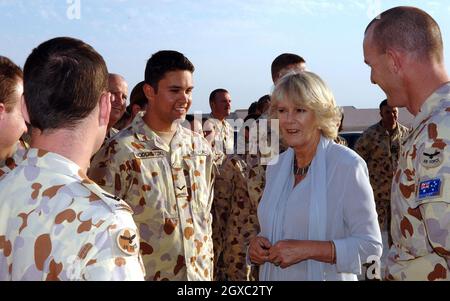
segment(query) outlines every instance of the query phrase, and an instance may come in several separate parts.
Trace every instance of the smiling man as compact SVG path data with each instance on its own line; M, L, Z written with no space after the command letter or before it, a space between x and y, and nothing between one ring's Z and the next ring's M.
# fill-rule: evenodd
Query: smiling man
M379 104L381 120L364 131L355 144L354 150L366 161L368 167L371 185L373 189L378 219L386 252L392 243L390 231L391 211L391 192L392 180L397 167L400 151L401 143L408 133L408 129L398 122L398 108L389 106L386 99ZM383 253L382 271L384 270L386 253Z
M137 115L131 125L112 138L93 158L90 176L106 190L124 199L133 209L135 213L134 217L140 231L142 253L148 280L211 280L213 271L213 248L211 236L211 207L213 192L213 170L214 166L211 148L206 140L200 135L185 128L178 122L184 119L192 103L193 78L194 66L183 54L175 51L161 51L154 54L146 64L144 92L149 104L144 115Z
M373 20L366 28L363 46L365 62L371 67L371 82L377 84L385 93L390 107L405 107L415 116L410 133L402 143L398 167L393 178L391 197L392 216L391 231L393 242L388 257L386 278L393 280L450 280L450 188L450 149L450 80L445 68L442 36L439 26L429 14L417 8L404 6L389 9Z
M204 125L204 129L206 138L212 140L212 146L216 153L230 154L233 152L234 146L234 131L232 126L228 122L226 118L230 116L231 110L231 103L232 101L230 93L225 89L219 88L212 91L209 98L209 102L211 109L211 113ZM214 135L214 137L210 139L208 135Z
M110 73L108 77L108 89L112 96L111 101L111 111L108 126L107 138L111 137L119 131L113 127L120 119L123 115L125 111L126 107L126 103L128 92L128 85L124 78L121 75Z

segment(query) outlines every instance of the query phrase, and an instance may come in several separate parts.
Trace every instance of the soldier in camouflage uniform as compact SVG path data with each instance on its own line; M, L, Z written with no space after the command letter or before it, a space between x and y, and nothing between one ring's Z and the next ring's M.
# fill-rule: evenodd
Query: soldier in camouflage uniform
M392 213L391 229L393 244L389 252L386 278L390 280L450 280L450 204L449 174L450 166L450 85L443 58L443 45L439 26L425 11L411 7L396 7L384 12L370 23L366 31L364 42L364 52L365 60L372 69L372 82L377 84L387 93L389 106L405 106L415 116L411 132L402 143L398 167L393 179L391 199Z
M225 118L229 117L231 110L231 97L229 92L225 89L216 89L210 93L209 102L211 109L211 113L203 125L203 130L206 138L210 143L214 152L218 166L219 167L223 164L223 160L227 157L227 154L233 154L234 146L234 129ZM226 268L223 259L223 253L225 234L223 231L226 226L223 212L228 212L228 205L216 201L215 195L212 206L213 218L213 225L214 259L214 280L226 280Z
M107 139L111 138L120 131L115 127L115 126L121 118L125 112L126 108L126 103L128 96L128 85L124 78L120 75L111 73L108 76L108 91L112 94L113 98L108 128Z
M246 263L246 250L250 239L259 232L259 226L256 213L259 199L254 202L250 197L248 184L250 176L249 164L255 163L254 157L248 154L248 145L244 147L247 151L243 154L229 155L223 163L221 167L215 183L215 194L216 216L218 217L223 241L219 242L223 247L222 252L224 267L224 279L234 281L255 280L255 273L251 274L251 266ZM240 135L245 134L245 140L248 141L248 127L241 129Z
M25 142L20 138L27 129L21 111L21 104L20 99L23 93L23 74L21 69L10 60L8 58L0 56L0 177L17 166L24 151L27 146Z
M388 228L390 224L391 216L391 193L392 179L398 163L401 142L408 133L408 129L397 121L398 117L398 108L387 105L387 100L383 100L379 105L381 121L369 127L361 136L355 144L355 150L366 162L368 167L370 179L374 194L379 223L381 231L388 231L388 241L383 242L391 245L391 240Z
M224 119L230 115L231 105L231 97L228 91L224 89L217 89L212 91L209 98L209 103L212 111L208 118L203 125L203 129L205 133L205 137L208 140L212 140L212 146L214 151L224 153L225 155L233 153L234 147L234 128ZM214 135L214 139L209 139L209 134Z
M124 129L100 150L93 160L89 174L102 188L122 198L131 206L135 213L134 218L139 228L141 250L148 280L211 280L213 275L213 252L211 222L211 206L213 194L213 178L215 165L213 159L211 148L203 137L174 122L184 118L192 102L192 74L195 66L182 54L175 51L161 51L154 54L149 60L146 67L144 91L149 102L145 116L138 115L129 127Z
M238 281L250 280L250 267L246 263L246 251L250 238L256 235L259 231L259 226L256 213L257 204L252 203L249 196L247 183L249 170L244 156L240 155L230 155L223 164L220 170L220 175L216 180L215 190L216 192L215 201L223 205L226 209L223 210L220 221L223 226L224 239L223 244L223 257L225 269L225 275L227 280Z
M107 84L107 69L103 58L92 48L81 41L69 38L57 38L48 41L35 48L24 65L24 93L27 112L25 116L33 128L31 148L25 152L23 159L16 168L4 176L0 182L0 280L144 280L144 269L139 253L139 239L136 226L132 219L132 210L126 203L102 190L85 175L91 155L102 143L107 127L111 105L110 94L106 92Z

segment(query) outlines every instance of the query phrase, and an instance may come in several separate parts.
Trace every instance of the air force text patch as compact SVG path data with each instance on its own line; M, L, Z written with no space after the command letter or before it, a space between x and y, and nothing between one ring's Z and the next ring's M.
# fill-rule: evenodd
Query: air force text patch
M444 161L444 155L442 151L442 150L435 148L428 148L423 151L423 152L420 157L420 161L422 165L426 168L435 168L440 166Z
M441 194L441 188L442 184L441 179L437 178L420 182L419 187L419 197L418 195L419 200L440 196Z

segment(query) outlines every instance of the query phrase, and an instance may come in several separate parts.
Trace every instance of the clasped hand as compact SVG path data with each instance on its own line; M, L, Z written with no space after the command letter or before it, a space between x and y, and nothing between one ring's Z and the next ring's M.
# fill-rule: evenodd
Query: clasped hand
M249 245L249 255L251 262L260 265L269 262L282 268L285 268L302 261L308 259L308 249L305 241L297 240L281 240L272 245L268 239L259 236L252 239Z

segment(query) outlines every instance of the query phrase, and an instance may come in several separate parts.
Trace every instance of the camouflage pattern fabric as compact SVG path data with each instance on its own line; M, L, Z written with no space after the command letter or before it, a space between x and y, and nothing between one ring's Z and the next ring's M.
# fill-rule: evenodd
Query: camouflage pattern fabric
M130 125L110 140L93 158L89 175L93 179L105 190L122 198L130 205L135 213L134 219L138 227L141 240L141 250L148 280L211 280L213 276L213 256L211 208L215 167L212 150L206 140L198 134L179 125L169 147L145 122L139 114Z
M249 196L247 183L248 181L248 166L244 156L234 155L230 155L225 161L220 170L220 175L217 177L215 187L216 195L215 199L216 203L216 215L220 220L220 229L223 241L223 248L222 252L224 267L225 280L237 281L254 280L250 267L246 262L246 251L250 238L254 237L259 231L259 226L256 212L257 204L252 203Z
M9 172L15 168L21 161L25 152L29 147L27 143L21 139L17 142L16 146L16 150L12 157L6 159L2 161L0 161L0 178L5 174Z
M205 123L203 127L205 129L214 129L214 138L211 146L216 153L232 154L234 147L234 129L226 120L220 121L216 119L211 115L210 115L208 120Z
M392 221L391 228L393 243L388 256L386 279L397 280L450 280L449 268L450 260L450 158L450 84L445 84L426 100L419 113L414 120L412 130L410 134L403 143L398 169L395 174L392 189Z
M399 123L397 123L397 127L392 135L383 127L380 120L380 122L368 128L355 143L355 150L366 162L368 167L371 185L373 189L380 228L382 230L387 228L390 223L390 211L391 198L390 196L392 183L392 179L398 164L401 141L407 136L408 129Z
M132 209L124 202L106 193L84 175L76 164L60 155L32 148L25 153L23 161L0 181L0 280L144 280L144 269L139 254L138 236L136 237L136 226L132 219Z

